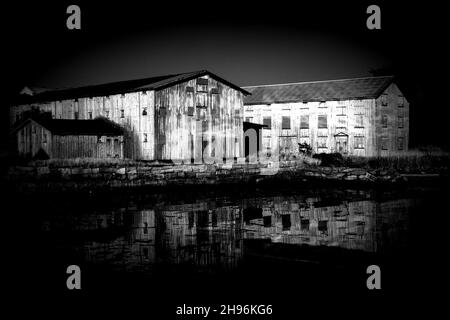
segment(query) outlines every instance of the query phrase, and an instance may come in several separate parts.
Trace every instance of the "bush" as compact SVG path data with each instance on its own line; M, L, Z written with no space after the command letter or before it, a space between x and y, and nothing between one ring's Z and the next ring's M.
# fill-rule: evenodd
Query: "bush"
M331 166L343 166L344 164L344 160L343 156L339 153L322 153L318 154L314 154L312 158L320 160L321 164L319 165L328 167Z

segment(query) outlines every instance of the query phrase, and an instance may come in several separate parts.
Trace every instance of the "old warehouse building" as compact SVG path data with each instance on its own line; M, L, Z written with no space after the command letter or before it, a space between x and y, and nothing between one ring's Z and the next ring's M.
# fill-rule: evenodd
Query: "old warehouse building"
M279 151L280 155L294 155L299 153L299 145L308 144L315 153L325 153L338 152L344 154L360 156L383 156L401 153L408 149L409 133L409 104L395 83L393 77L388 76L324 81L320 81L243 87L252 94L247 96L244 101L245 109L245 121L267 125L263 128L262 140L263 154L269 155L274 152Z
M55 123L38 121L39 116L49 117L54 120L71 120L69 125L72 129L83 122L103 118L120 126L124 132L119 135L116 131L110 140L112 152L101 152L93 150L104 150L92 143L92 139L53 139L52 150L62 150L60 143L77 143L78 152L56 153L63 157L75 157L79 155L111 155L133 159L162 160L177 160L189 162L202 162L209 158L220 159L234 159L243 157L243 97L249 92L205 70L200 71L98 85L70 89L37 91L32 89L25 89L15 105L10 108L10 118L12 133L17 133L18 127L27 129L21 131L20 135L13 135L16 151L25 153L31 158L39 149L50 150L50 140L45 138ZM76 129L66 133L60 129L57 136L78 134ZM101 131L96 143L102 143L107 138ZM34 120L23 124L32 115Z

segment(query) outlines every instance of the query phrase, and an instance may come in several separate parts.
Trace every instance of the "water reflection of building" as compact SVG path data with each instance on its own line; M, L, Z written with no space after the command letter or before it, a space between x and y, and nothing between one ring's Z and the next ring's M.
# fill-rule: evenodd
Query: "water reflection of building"
M49 231L62 230L71 237L68 246L73 246L73 235L77 235L82 246L74 249L82 253L88 262L103 264L123 270L153 273L156 266L179 266L190 268L199 272L206 272L235 268L245 257L244 239L268 239L273 242L298 245L340 247L351 250L361 250L373 252L404 244L407 235L409 210L415 204L409 199L404 199L380 202L368 200L364 197L347 201L299 196L285 196L248 199L242 201L222 204L207 200L197 203L173 205L158 205L148 209L124 208L109 212L95 212L84 215L65 215L58 218L52 217L44 226L43 230Z
M277 201L275 198L274 201L264 203L261 212L261 217L249 221L245 226L246 230L245 234L246 238L270 239L274 242L279 242L293 244L324 245L329 246L336 246L348 249L357 249L367 251L376 251L376 245L375 231L376 225L376 204L372 201L362 201L348 202L327 206L314 206L311 198L301 204L284 200Z

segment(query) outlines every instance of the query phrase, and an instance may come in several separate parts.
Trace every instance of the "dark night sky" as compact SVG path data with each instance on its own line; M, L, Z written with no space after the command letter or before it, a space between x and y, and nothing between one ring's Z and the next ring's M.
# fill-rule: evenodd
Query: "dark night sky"
M446 73L448 49L443 50L445 17L443 8L436 6L414 5L405 1L395 5L382 2L348 1L343 4L315 1L306 1L247 2L239 1L182 2L127 1L120 4L99 1L95 6L89 1L73 1L12 3L3 7L2 27L4 48L8 48L4 57L8 98L26 85L50 87L67 87L131 79L203 69L207 69L238 85L248 85L369 76L372 69L385 69L384 73L398 75L400 87L411 102L411 133L413 145L424 144L448 145L444 117L437 117L432 108L439 112L446 111L441 99L436 96L437 91L445 92L444 84L437 77ZM66 7L71 4L80 4L82 14L82 30L76 31L66 29ZM366 29L366 7L374 3L381 7L383 29L374 31Z

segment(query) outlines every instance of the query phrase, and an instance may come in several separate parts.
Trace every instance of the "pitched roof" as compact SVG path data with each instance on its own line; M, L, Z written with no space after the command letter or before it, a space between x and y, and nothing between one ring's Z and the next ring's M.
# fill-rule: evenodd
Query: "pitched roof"
M176 84L190 80L201 76L208 75L212 78L246 94L250 94L247 91L236 85L229 82L206 70L201 70L192 72L160 76L134 80L131 80L109 83L82 87L34 92L34 94L22 95L17 99L18 103L27 103L73 99L86 97L103 96L133 92L151 90L160 90Z
M393 76L383 76L381 77L374 77L321 81L292 83L243 87L252 94L244 98L244 104L265 104L289 102L300 102L321 101L377 98L393 81Z
M10 133L14 132L21 128L30 122L34 122L49 130L54 135L105 135L116 136L123 135L124 131L119 125L105 118L98 118L90 120L53 119L32 117L29 117L20 122L12 129Z

